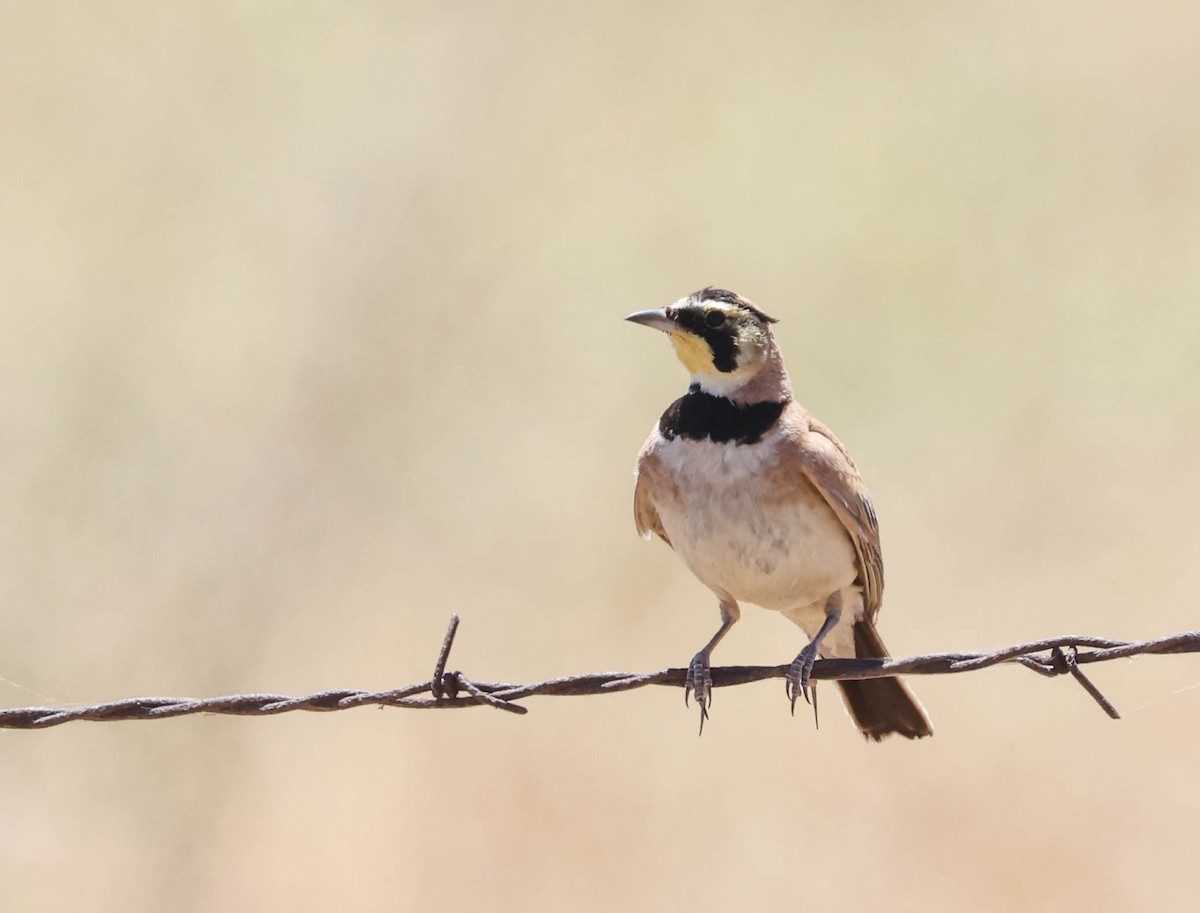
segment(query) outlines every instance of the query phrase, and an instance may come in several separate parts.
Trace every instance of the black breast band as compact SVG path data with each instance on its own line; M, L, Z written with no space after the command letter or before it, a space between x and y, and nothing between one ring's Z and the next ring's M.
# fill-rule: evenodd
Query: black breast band
M703 392L698 385L693 385L686 395L677 400L664 412L659 423L660 433L669 440L679 437L696 440L711 440L717 443L751 444L759 441L779 420L786 402L762 402L746 405L736 403L727 398Z

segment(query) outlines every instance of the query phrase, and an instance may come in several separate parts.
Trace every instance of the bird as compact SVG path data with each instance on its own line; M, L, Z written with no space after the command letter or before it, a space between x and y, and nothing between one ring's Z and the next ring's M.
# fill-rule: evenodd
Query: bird
M810 640L788 667L784 685L794 715L798 695L816 697L811 675L816 658L885 658L889 655L876 629L884 583L879 528L873 504L857 467L838 438L797 401L771 326L778 322L745 297L710 285L664 308L636 311L624 319L665 333L690 376L688 391L665 410L638 454L635 470L634 511L637 531L647 540L656 535L674 550L694 576L717 597L721 626L687 666L684 695L699 704L701 733L712 700L711 653L739 619L743 602L779 612L803 630ZM912 740L932 735L932 724L919 701L899 678L838 680L847 711L861 733L872 742L896 734Z

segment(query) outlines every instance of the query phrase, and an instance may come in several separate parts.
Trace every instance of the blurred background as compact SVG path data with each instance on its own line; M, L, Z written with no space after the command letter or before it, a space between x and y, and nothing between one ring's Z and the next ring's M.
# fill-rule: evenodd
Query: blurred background
M392 687L427 678L450 613L464 618L451 665L483 679L520 681L602 669L644 670L684 664L717 625L715 602L662 543L641 542L633 531L631 461L659 413L687 382L664 339L620 319L711 283L739 290L772 314L801 400L844 439L870 484L881 519L888 585L880 629L895 654L990 648L1068 632L1143 639L1195 628L1200 454L1200 17L1193 3L690 3L24 4L7 7L0 51L0 704L67 705L131 696ZM1011 668L913 681L938 729L926 743L864 744L824 686L822 730L788 714L782 682L719 691L702 740L679 692L662 688L600 699L532 699L528 715L369 710L251 720L202 717L0 733L0 909L49 911L765 909L1195 909L1200 663L1164 656L1093 668L1126 719L1111 723L1076 685ZM805 641L783 618L750 607L717 655L718 663L787 663Z

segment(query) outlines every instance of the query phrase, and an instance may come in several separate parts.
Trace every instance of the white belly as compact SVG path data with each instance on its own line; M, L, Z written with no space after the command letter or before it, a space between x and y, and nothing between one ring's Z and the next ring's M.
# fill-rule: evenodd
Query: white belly
M674 548L701 582L717 592L773 610L793 610L817 604L819 610L831 594L852 584L857 575L856 557L852 542L835 514L797 468L795 480L781 494L777 480L769 489L762 475L775 444L769 438L756 445L719 444L679 439L663 443L657 452L675 484L674 496L656 504L663 527Z

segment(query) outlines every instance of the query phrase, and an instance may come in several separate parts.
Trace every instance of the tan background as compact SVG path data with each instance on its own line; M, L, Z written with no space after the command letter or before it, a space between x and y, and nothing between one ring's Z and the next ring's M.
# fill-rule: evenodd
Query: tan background
M1197 627L1200 380L1200 20L1191 4L1076 3L773 4L20 4L6 8L0 43L0 699L8 706L171 694L393 687L426 676L451 611L465 618L453 664L480 677L518 680L600 669L647 669L684 663L716 625L714 602L664 547L634 537L630 463L652 421L686 381L663 339L619 319L713 282L739 290L773 314L802 400L841 434L868 477L882 521L889 582L881 628L895 653L992 647L1064 632L1147 638ZM865 745L825 692L825 726L788 716L781 682L720 692L703 740L677 691L531 703L530 715L377 711L253 720L203 718L0 733L0 909L6 911L633 910L1195 910L1200 735L1200 662L1187 658L1145 658L1095 671L1127 719L1109 723L1076 686L1011 669L914 682L938 726L931 743ZM787 662L804 642L785 621L752 608L717 655L720 662Z

